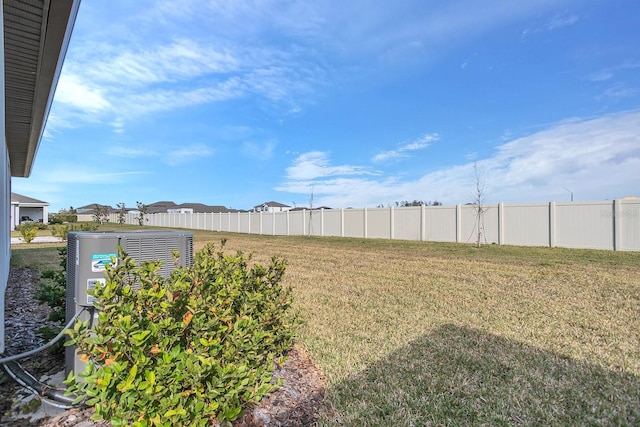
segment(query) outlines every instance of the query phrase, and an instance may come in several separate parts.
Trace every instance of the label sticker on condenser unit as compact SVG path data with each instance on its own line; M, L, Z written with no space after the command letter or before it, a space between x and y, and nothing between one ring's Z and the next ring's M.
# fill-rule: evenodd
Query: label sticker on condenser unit
M105 271L106 265L109 265L113 267L117 265L117 253L111 253L109 254L93 254L91 260L91 272L101 272ZM112 262L113 259L116 262Z
M106 279L102 278L96 278L92 279L88 279L87 282L87 291L92 290L95 288L97 283L100 283L103 287L106 283ZM92 304L97 299L91 295L87 295L87 303Z

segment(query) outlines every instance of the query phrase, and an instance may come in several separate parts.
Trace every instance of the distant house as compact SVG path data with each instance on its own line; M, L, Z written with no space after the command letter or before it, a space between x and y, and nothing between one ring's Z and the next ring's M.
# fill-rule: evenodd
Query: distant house
M22 222L28 221L48 223L48 209L49 203L12 192L11 197L10 222L11 230L14 230L16 226Z
M147 213L151 214L160 213L167 213L171 209L176 209L177 207L176 203L172 201L158 201L147 205Z
M101 211L106 208L107 213L114 213L115 211L112 206L106 205L102 205L95 203L90 204L75 209L78 215L94 215L97 209Z
M319 207L315 207L312 209L311 209L308 207L296 207L292 209L289 210L293 212L296 211L300 211L319 210L327 210L331 209L330 207L326 206L321 206Z
M187 203L177 204L172 201L160 201L147 205L147 213L151 214L158 213L178 213L182 214L191 213L218 213L237 212L233 210L220 205L207 205L200 203Z
M254 206L253 209L254 212L266 212L270 213L275 212L283 212L291 210L291 206L280 203L273 201L269 201L271 202L266 202L259 205Z
M167 209L168 214L169 213L176 214L193 214L194 212L193 208L187 208L181 207L183 208L173 208Z

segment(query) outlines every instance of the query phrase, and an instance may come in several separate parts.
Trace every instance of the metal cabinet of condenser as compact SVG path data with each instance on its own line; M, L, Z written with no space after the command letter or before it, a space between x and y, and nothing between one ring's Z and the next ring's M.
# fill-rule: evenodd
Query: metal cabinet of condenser
M97 283L105 281L105 267L117 259L119 246L138 263L145 261L163 261L159 274L167 278L176 267L190 266L193 262L193 235L189 231L162 231L100 232L70 232L68 236L67 255L66 316L67 323L84 307L93 307L93 298L86 292L95 287ZM66 347L65 359L66 375L72 370L76 373L84 371L85 363L81 361L73 346ZM97 313L94 309L85 311L79 319L86 320L93 316L93 322L97 322ZM178 266L174 262L173 251L179 251Z

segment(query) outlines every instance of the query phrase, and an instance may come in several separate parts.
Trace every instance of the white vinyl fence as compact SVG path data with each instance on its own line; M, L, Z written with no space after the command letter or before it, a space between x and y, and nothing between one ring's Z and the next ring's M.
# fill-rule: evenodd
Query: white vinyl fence
M270 235L306 235L450 242L475 242L478 234L478 220L475 206L469 205L433 206L350 209L330 209L294 211L270 213L163 213L146 215L145 225L166 227ZM480 221L481 240L483 244L562 247L633 251L640 251L640 200L635 199L629 200L617 199L612 201L586 202L556 202L532 204L507 204L487 205ZM125 219L127 224L138 224L136 215L128 214ZM111 214L110 221L117 222L117 214Z

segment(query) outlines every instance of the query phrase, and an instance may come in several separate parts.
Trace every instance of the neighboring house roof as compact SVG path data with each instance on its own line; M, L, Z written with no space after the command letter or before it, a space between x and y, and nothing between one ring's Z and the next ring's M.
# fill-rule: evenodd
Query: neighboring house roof
M193 209L193 213L218 213L237 212L237 210L233 210L220 205L208 205L200 203L187 203L177 204L172 201L160 201L147 205L147 213L151 214L156 213L167 213L168 209Z
M79 214L91 214L95 213L96 208L102 209L106 207L108 211L106 212L111 213L116 211L111 206L107 205L102 205L95 203L93 203L91 204L76 208L76 212Z
M175 209L177 208L177 204L172 201L157 201L159 202L152 203L148 205L147 206L147 213L153 214L154 213L166 213L168 209Z
M311 210L310 208L306 207L297 207L290 210L292 211L296 211ZM328 210L332 209L332 208L325 206L320 206L322 207L318 207L311 209L314 210L320 210L325 209L323 210Z
M256 208L260 208L265 206L270 207L291 207L288 205L286 205L278 202L272 201L268 202L267 202L254 206L254 210Z
M48 206L49 203L39 200L26 196L11 192L11 203L14 204L25 205Z
M223 206L219 205L207 205L200 203L185 203L175 206L176 209L182 208L193 209L193 213L221 213L219 212L225 213L230 211L229 209Z
M20 177L29 177L46 121L79 6L80 0L31 1L19 0L3 0L4 34L5 121L6 125L5 132L9 158L11 176Z

